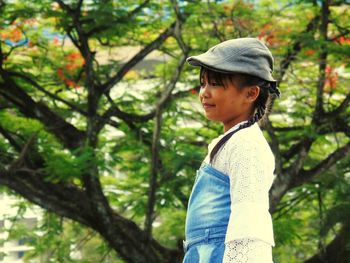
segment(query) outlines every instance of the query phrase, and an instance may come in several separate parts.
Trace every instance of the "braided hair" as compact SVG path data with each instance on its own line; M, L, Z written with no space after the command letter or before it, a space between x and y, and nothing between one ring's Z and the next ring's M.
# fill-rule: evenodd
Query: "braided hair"
M225 135L214 147L210 153L210 162L211 164L214 158L217 153L221 148L232 136L232 135L240 130L251 126L255 123L263 119L266 114L271 108L272 94L274 94L278 97L280 96L280 92L275 84L255 76L250 75L241 73L235 73L229 74L213 71L202 67L200 74L200 81L202 85L202 83L204 74L206 74L209 82L213 79L218 83L225 86L223 80L228 78L232 81L235 81L237 88L241 90L248 86L258 86L260 89L259 95L254 103L254 115L248 121L241 125L235 130Z

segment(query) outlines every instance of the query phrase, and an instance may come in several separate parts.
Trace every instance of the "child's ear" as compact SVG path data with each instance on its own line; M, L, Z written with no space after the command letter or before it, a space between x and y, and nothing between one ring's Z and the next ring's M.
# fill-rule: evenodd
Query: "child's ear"
M250 87L246 87L246 97L249 102L253 102L258 98L260 91L260 87L256 86L248 86Z

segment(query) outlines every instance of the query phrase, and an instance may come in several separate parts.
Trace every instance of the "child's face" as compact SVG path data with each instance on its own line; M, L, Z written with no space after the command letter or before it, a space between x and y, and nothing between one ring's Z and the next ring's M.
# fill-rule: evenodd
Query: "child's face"
M201 88L199 93L199 97L205 111L206 117L211 120L222 122L226 131L241 121L247 120L251 117L252 113L253 100L249 97L249 92L248 88L239 89L235 83L236 82L229 79L225 79L220 83L214 78L210 77L208 82L208 74L206 71L201 78Z

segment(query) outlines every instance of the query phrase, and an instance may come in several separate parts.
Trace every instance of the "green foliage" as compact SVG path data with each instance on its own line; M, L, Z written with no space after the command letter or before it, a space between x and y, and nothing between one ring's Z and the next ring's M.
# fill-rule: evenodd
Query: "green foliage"
M300 50L292 58L292 63L279 83L283 98L275 101L270 119L276 130L282 156L283 169L287 169L299 156L287 157L289 152L303 137L314 140L303 166L304 170L312 169L333 152L348 143L350 137L342 131L321 134L312 122L316 105L317 83L320 75L319 58L324 46L327 50L327 64L323 97L325 112L333 111L346 97L350 81L349 57L350 49L348 29L349 13L342 2L331 7L329 30L329 41L324 41L317 30L305 33L306 26L320 11L319 1L282 1L178 1L179 9L187 17L181 29L181 38L191 49L191 55L197 54L226 39L249 36L258 37L268 45L275 57L275 75L278 79L282 71L282 60L293 50L295 41L300 41ZM0 88L0 127L15 139L21 149L35 135L34 143L28 156L33 163L44 163L39 172L44 174L46 182L72 184L83 190L82 176L95 167L105 194L112 208L121 215L132 220L142 228L145 221L152 161L152 142L155 120L135 121L131 116L152 113L176 69L181 53L177 40L172 35L160 47L154 55L158 63L140 70L136 66L125 74L106 96L102 96L96 110L100 118L114 104L120 111L129 114L129 118L115 117L99 131L97 144L92 147L85 145L69 151L47 126L20 110L13 98L8 99ZM34 101L44 103L64 120L86 134L89 127L89 86L83 49L71 42L78 39L79 33L74 26L75 21L56 2L35 0L31 1L8 1L0 10L0 51L6 55L1 65L3 69L13 73L12 78ZM155 207L153 235L163 246L179 249L183 238L186 206L197 169L207 153L207 144L223 131L221 125L207 121L199 108L196 90L198 86L198 69L186 65L162 113L159 147L158 182ZM316 253L319 242L330 242L339 228L349 217L349 177L350 157L345 156L333 166L315 177L310 183L289 190L279 203L273 216L276 246L273 251L275 262L301 262ZM93 86L102 85L118 72L133 55L155 39L174 22L176 17L172 6L167 1L151 1L134 15L128 15L145 1L94 1L84 1L79 19L92 53ZM123 262L102 238L90 229L44 210L37 226L28 230L21 222L31 205L27 202L19 202L17 216L8 219L15 224L9 230L9 239L22 239L34 249L26 253L26 260L40 257L49 262ZM0 171L6 169L20 156L20 152L9 141L0 129ZM5 43L9 39L15 42L28 39L28 43L21 46L12 46ZM342 115L344 123L350 123L350 107ZM74 9L79 1L63 1ZM74 253L81 253L81 260L74 257ZM6 81L0 76L0 86Z
M159 221L155 223L154 232L154 236L163 244L168 247L175 247L182 246L182 240L185 238L178 233L184 233L185 229L184 228L184 222L186 214L183 209L178 209L170 208L168 209L162 209L162 213L159 216Z
M45 154L45 161L46 165L45 172L50 175L46 179L54 182L65 181L70 181L73 179L79 179L87 168L90 166L92 162L97 161L94 155L93 149L87 148L82 151L75 152L71 153L66 151L63 149L53 148L51 144L48 148L44 148L42 149Z

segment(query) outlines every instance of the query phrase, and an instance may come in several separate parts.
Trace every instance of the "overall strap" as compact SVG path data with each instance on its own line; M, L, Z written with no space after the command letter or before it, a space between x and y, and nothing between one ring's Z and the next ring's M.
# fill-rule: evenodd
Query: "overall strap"
M235 130L227 134L222 138L220 140L213 148L210 154L210 164L212 164L213 158L214 158L216 154L223 145L237 132L242 129L245 128L249 127L251 124L248 126L247 127L244 123L243 125L241 125Z

